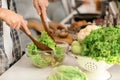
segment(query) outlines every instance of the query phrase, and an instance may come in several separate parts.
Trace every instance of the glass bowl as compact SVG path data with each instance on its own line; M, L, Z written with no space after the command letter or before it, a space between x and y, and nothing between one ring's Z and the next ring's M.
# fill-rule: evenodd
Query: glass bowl
M32 48L31 50L31 47L28 47L34 44L32 43L28 44L26 48L26 53L29 59L30 59L34 66L41 68L50 66L54 66L53 67L61 64L65 56L65 55L68 51L69 45L67 43L63 42L58 42L56 45L55 50L47 51L49 50L44 51L38 50L40 49Z

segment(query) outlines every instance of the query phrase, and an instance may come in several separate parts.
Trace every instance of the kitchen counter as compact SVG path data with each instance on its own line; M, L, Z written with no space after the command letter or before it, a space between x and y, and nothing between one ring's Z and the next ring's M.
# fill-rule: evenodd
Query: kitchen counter
M51 67L43 68L41 69L34 66L33 65L29 59L25 54L21 59L8 70L6 72L0 76L0 80L45 80L47 76L51 73L53 68ZM110 67L108 71L111 73L112 77L110 80L120 80L120 75L119 77L120 71L120 66L116 65L112 66L111 69ZM63 63L63 64L68 65L76 66L77 64L76 65L75 60L72 56L68 55L67 55L64 60Z

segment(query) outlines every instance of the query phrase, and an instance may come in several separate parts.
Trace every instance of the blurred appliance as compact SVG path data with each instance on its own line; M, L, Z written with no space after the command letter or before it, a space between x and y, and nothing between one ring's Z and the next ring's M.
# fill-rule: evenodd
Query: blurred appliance
M98 18L102 18L105 14L105 9L106 1L101 1L101 11L96 13L93 12L87 13L80 12L82 11L81 8L81 7L83 0L75 0L80 3L75 6L78 8L74 8L74 9L66 18L61 21L61 24L65 24L66 23L70 20L72 19L76 21L83 20L91 21Z

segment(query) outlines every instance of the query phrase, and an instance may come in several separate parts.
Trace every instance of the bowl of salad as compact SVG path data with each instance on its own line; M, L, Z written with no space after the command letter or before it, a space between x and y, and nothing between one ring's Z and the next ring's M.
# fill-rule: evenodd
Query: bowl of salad
M31 61L33 64L34 65L37 67L41 68L51 66L56 66L61 64L64 59L65 56L68 51L69 45L65 42L57 42L57 43L52 40L51 37L49 37L45 31L43 31L40 37L37 38L37 40L43 43L44 44L45 44L51 48L53 50L45 50L45 51L38 49L34 43L29 43L26 47L26 53L28 57Z

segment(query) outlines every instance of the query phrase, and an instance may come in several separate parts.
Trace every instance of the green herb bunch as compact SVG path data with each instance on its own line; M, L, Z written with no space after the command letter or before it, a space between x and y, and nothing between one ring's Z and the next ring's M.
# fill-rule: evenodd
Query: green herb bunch
M87 36L81 43L81 47L82 47L81 51L81 55L91 57L98 61L103 60L108 63L111 64L120 64L120 28L118 27L114 28L116 27L104 27L106 28L102 27L104 28L97 29L91 32L90 35Z

